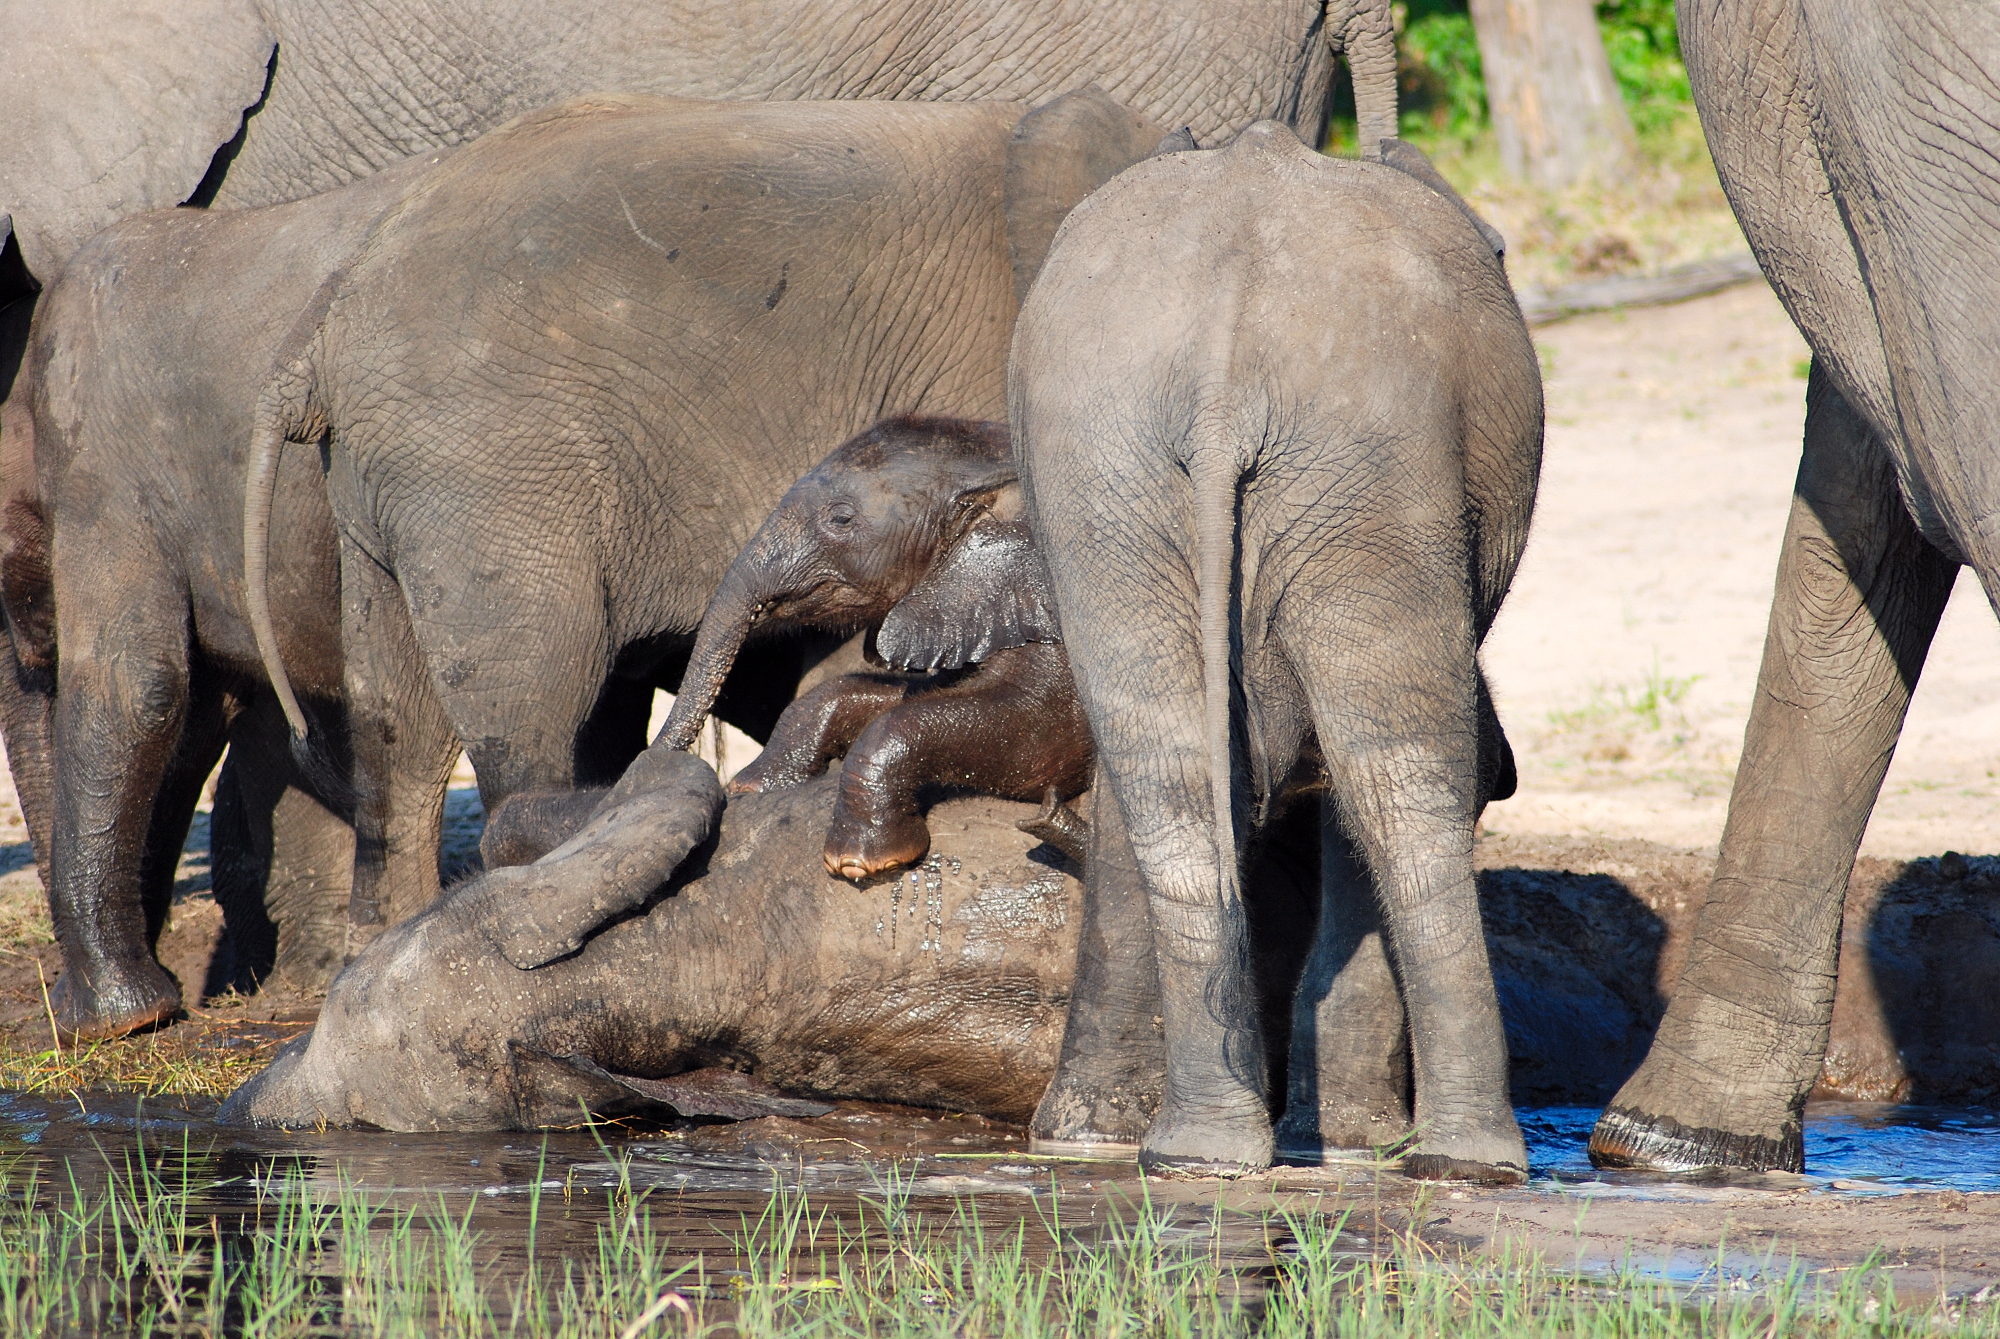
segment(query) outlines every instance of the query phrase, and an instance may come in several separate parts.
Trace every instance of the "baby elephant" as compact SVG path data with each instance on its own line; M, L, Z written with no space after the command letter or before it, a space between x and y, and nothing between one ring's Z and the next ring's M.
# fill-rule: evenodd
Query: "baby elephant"
M680 749L692 742L739 650L750 637L801 628L850 629L880 625L869 637L869 659L892 672L851 674L828 680L785 710L765 750L729 787L735 793L763 792L800 784L846 754L824 858L829 872L855 880L922 860L931 841L919 806L943 790L957 790L1027 800L1074 796L1088 785L1092 754L1039 555L1022 519L1008 433L1002 424L903 415L888 419L847 441L794 485L733 564L704 618L679 699L654 748Z
M1326 159L1268 120L1219 150L1166 152L1121 174L1070 214L1019 316L1010 365L1010 412L1027 506L1046 560L1085 712L1146 893L1166 1040L1166 1094L1141 1146L1142 1161L1198 1167L1267 1165L1275 1148L1249 945L1243 853L1252 846L1273 791L1317 746L1325 782L1324 840L1357 848L1367 889L1324 860L1320 930L1295 1003L1283 1145L1323 1148L1351 1073L1372 1059L1342 1042L1355 1034L1343 981L1362 959L1357 931L1379 913L1408 1019L1417 1141L1404 1169L1419 1176L1522 1180L1524 1143L1508 1101L1508 1058L1475 895L1472 833L1481 798L1482 685L1476 655L1523 552L1539 467L1542 409L1537 361L1493 241L1413 150L1389 140L1374 163Z

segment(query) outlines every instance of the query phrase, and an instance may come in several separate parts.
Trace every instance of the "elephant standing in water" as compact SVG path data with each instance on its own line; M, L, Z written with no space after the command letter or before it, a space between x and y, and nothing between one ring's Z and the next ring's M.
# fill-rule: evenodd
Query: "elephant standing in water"
M2000 65L2000 17L1990 5L1944 0L1881 7L1835 0L1683 0L1677 8L1691 85L1722 185L1764 272L1812 349L1802 461L1779 563L1765 650L1716 870L1676 992L1647 1057L1600 1118L1589 1149L1599 1165L1679 1170L1710 1165L1801 1170L1804 1102L1820 1071L1830 1029L1843 904L1854 861L1932 637L1961 564L1970 565L2000 609L2000 393L1992 373L2000 338Z
M1316 743L1327 781L1321 930L1295 1005L1286 1144L1319 1150L1350 1084L1381 1072L1402 1031L1400 1016L1387 1036L1348 1028L1352 978L1386 979L1363 944L1371 897L1343 853L1349 840L1365 855L1406 1009L1416 1104L1412 1175L1522 1180L1527 1156L1509 1101L1507 1054L1473 886L1472 828L1486 793L1504 788L1476 653L1511 580L1526 540L1540 462L1542 411L1538 360L1494 249L1460 204L1390 166L1325 159L1267 121L1222 150L1169 152L1119 176L1068 218L1020 315L1010 373L1010 415L1027 503L1048 566L1079 693L1147 900L1166 1049L1166 1093L1139 1149L1142 1162L1179 1167L1264 1166L1275 1152L1256 988L1241 860L1273 801Z

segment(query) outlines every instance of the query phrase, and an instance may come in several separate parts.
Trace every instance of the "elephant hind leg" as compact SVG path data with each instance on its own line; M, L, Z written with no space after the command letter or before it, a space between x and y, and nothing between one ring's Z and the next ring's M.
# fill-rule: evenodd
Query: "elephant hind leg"
M1506 1045L1477 902L1472 859L1473 825L1477 808L1479 731L1470 601L1461 577L1422 582L1420 574L1435 567L1418 551L1405 561L1381 561L1345 580L1342 600L1321 599L1302 584L1280 607L1276 633L1302 684L1321 745L1341 825L1365 859L1409 1021L1416 1143L1403 1168L1414 1176L1506 1182L1526 1178L1526 1148L1510 1105ZM1316 1019L1302 1002L1294 1024L1332 1033L1353 1026L1381 1028L1384 1044L1393 1044L1394 1013L1380 998L1381 982L1350 1000L1331 995L1331 985L1367 965L1365 927L1355 917L1339 860L1327 860L1323 872L1325 930L1306 974L1340 1003L1373 1011L1374 1019ZM1351 622L1354 598L1403 611L1394 623L1356 638ZM1320 1121L1340 1115L1339 1076L1317 1070ZM1397 585L1367 593L1371 572ZM1304 1065L1318 1062L1301 1044L1292 1053ZM1308 1075L1293 1075L1292 1090L1300 1094Z
M1764 654L1713 883L1698 918L1685 967L1647 1057L1600 1118L1589 1147L1599 1166L1685 1170L1707 1165L1802 1171L1804 1102L1821 1070L1830 1027L1844 900L1852 866L1957 568L1920 537L1903 504L1888 456L1815 364L1809 385L1804 452L1783 544Z

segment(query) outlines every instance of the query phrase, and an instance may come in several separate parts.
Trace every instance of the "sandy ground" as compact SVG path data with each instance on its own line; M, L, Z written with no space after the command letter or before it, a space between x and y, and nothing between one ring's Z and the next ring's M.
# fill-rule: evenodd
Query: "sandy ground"
M1536 331L1546 376L1548 425L1540 501L1528 554L1485 651L1489 675L1522 769L1520 793L1487 813L1487 827L1503 832L1645 839L1673 847L1713 849L1719 840L1758 663L1802 430L1806 345L1761 282L1681 305L1577 318ZM1965 574L1944 617L1862 851L1883 857L2000 850L2000 673L2000 630L1973 576Z

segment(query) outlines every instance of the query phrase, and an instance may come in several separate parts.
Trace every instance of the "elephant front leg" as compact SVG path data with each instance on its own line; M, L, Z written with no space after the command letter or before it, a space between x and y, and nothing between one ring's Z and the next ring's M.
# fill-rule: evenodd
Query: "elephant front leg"
M939 787L1026 801L1040 800L1051 786L1064 796L1078 794L1088 782L1091 763L1090 737L1059 645L1033 645L1003 650L940 686L920 688L867 726L848 754L824 853L828 870L851 880L919 862L929 849L929 834L918 800L927 789Z
M153 949L167 918L178 859L203 782L222 749L220 695L191 686L183 647L134 648L114 663L80 653L67 658L55 716L57 770L49 896L54 929L64 966L50 993L55 1025L66 1041L120 1036L165 1021L181 1008L181 988L156 960ZM70 645L90 645L80 634Z
M1281 1155L1317 1162L1331 1149L1380 1149L1400 1142L1410 1131L1409 1049L1400 989L1389 960L1380 926L1373 886L1351 840L1341 831L1329 804L1322 818L1321 910L1318 930L1294 999L1286 1104L1275 1135Z
M1844 899L1855 856L1902 726L1907 705L1956 574L1956 566L1921 539L1904 508L1887 454L1814 364L1809 387L1804 451L1781 556L1763 661L1713 883L1700 913L1684 969L1646 1059L1617 1095L1593 1131L1589 1154L1596 1165L1681 1170L1714 1165L1797 1171L1803 1168L1802 1109L1823 1062L1830 1027Z
M728 782L727 791L732 794L762 793L797 786L822 773L832 760L849 752L858 736L879 716L904 701L912 681L903 677L867 673L842 675L826 681L793 701L784 709L763 751Z
M1057 1070L1031 1122L1031 1144L1037 1153L1133 1157L1159 1108L1167 1063L1158 975L1146 891L1127 836L1122 813L1100 768L1091 786L1091 812L1075 973Z

